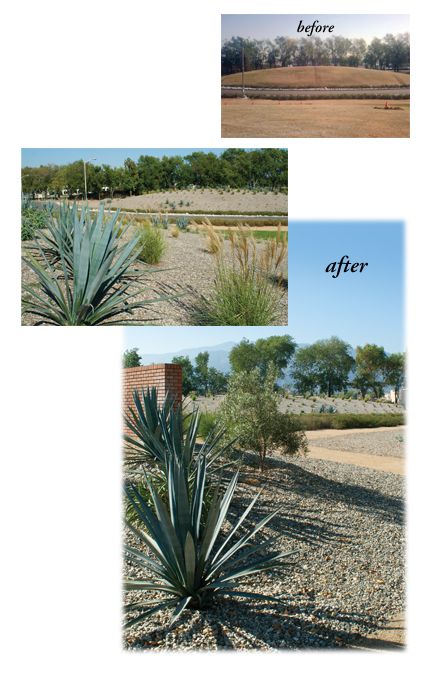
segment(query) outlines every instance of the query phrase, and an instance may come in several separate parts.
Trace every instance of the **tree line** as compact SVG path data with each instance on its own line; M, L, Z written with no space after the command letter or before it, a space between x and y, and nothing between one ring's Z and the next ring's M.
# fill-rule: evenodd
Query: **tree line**
M233 37L222 44L221 61L222 75L235 73L242 70L242 51L244 47L244 65L245 71L290 66L320 66L324 65L339 66L362 67L377 69L391 69L397 71L410 68L410 37L408 32L397 35L388 34L383 38L373 38L369 44L362 38L349 39L342 36L328 37L324 39L317 37L307 37L295 38L287 36L280 36L272 40L245 39L240 37Z
M399 401L399 394L405 380L405 354L401 353L388 354L382 346L371 344L357 347L355 351L348 343L336 337L317 341L308 346L298 347L293 338L288 335L258 339L255 343L244 339L230 350L229 359L232 374L237 374L241 372L256 372L261 381L265 380L270 369L274 369L279 380L288 373L292 381L295 392L302 395L318 393L329 396L355 390L363 399L368 395L374 398L381 398L387 386L395 390L395 402ZM225 393L228 386L229 376L209 366L209 352L200 352L195 359L194 365L188 356L179 356L172 359L173 363L181 364L183 371L183 394L187 395L193 391L200 395ZM124 353L123 360L124 367L140 366L141 360L136 348Z
M249 151L242 149L232 148L224 151L219 156L212 152L197 151L185 156L168 156L156 157L142 154L137 161L127 158L122 167L113 167L107 164L98 165L90 162L86 164L87 184L87 194L93 198L112 197L116 194L121 195L137 195L149 192L195 187L202 188L216 188L223 187L253 189L287 190L288 170L288 151L284 149L256 149ZM22 192L34 196L41 193L50 197L69 196L82 196L84 192L84 174L83 161L79 160L62 166L52 164L35 167L22 167Z

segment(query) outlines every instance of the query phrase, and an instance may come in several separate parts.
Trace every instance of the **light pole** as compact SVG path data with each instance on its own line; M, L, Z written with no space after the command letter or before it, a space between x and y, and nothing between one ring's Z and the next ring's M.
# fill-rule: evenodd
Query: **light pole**
M83 160L84 176L84 191L85 201L87 201L87 181L86 168L86 164L90 162L91 161L95 161L98 159L94 158L89 158L91 159Z

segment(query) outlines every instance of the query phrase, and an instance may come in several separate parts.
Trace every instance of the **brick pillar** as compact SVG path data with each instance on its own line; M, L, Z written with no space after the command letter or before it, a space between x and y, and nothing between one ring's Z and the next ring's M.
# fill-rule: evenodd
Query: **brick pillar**
M159 401L163 401L167 393L171 395L178 405L182 405L182 369L180 365L176 364L159 364L155 365L150 365L123 369L123 413L127 414L130 406L133 406L133 391L156 387Z

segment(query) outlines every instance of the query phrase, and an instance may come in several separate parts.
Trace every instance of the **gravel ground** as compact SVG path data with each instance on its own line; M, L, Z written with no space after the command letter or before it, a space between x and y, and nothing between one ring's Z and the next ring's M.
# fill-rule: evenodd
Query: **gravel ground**
M170 211L174 203L178 212L192 211L206 213L214 211L234 211L240 213L288 213L288 198L287 194L271 192L253 192L242 190L203 189L193 189L189 190L182 190L158 192L112 200L110 205L114 208L140 209L159 209L163 211ZM99 202L95 200L89 200L90 206L98 206Z
M393 428L389 430L372 433L344 434L340 430L336 437L326 438L313 438L311 444L320 447L342 451L355 452L383 456L404 457L404 433L399 429Z
M242 589L280 595L288 599L287 605L275 604L249 603L245 600L220 599L218 604L206 612L185 611L178 624L168 631L168 612L159 613L128 631L125 636L125 647L131 649L177 650L256 649L294 649L348 647L363 636L380 629L391 616L404 609L404 580L403 477L349 465L304 458L285 460L279 457L270 459L271 468L263 476L247 467L243 475L242 494L235 503L239 513L260 486L264 487L254 517L262 516L281 505L282 510L267 527L264 536L280 532L279 549L297 549L297 563L285 569L262 574L241 585ZM136 599L137 593L127 593L127 601ZM128 568L128 575L133 575L133 569Z
M150 268L155 271L144 277L141 281L145 290L134 299L136 301L153 299L161 294L178 295L175 300L154 303L133 312L133 323L158 325L192 325L196 324L193 314L193 305L201 295L208 297L213 287L215 262L214 257L207 252L205 243L206 239L200 234L190 232L182 234L177 238L173 238L168 230L163 230L167 244L167 250L160 264ZM287 325L287 284L279 289L279 313L273 325ZM35 283L36 277L24 262L22 268L22 278L24 283L30 284ZM23 325L34 325L37 321L36 317L25 315L22 320ZM230 243L224 241L226 251L230 256ZM136 268L144 270L146 266L138 262ZM125 315L125 321L130 322L130 315ZM257 242L258 247L264 246L264 242ZM287 278L287 259L286 261L286 280Z
M404 413L405 409L401 405L396 405L390 402L380 402L357 400L344 400L331 397L320 397L307 398L300 396L289 396L289 399L281 398L280 403L280 410L297 414L302 413L318 413L322 405L334 407L338 413L365 414ZM223 399L223 394L211 397L198 397L195 402L202 411L216 411L219 407Z

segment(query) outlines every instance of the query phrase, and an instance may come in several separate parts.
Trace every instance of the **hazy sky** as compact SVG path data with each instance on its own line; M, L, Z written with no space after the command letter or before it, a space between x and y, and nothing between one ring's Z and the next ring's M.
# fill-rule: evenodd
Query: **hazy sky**
M350 38L363 38L368 42L375 37L383 37L388 33L400 33L409 31L409 15L349 14L340 15L318 14L283 14L257 14L253 15L245 14L227 14L222 16L222 39L229 39L233 36L238 36L246 38L265 39L272 39L280 35L285 36L297 37L306 36L304 32L297 33L297 29L300 19L306 25L312 24L316 18L322 26L324 24L336 26L330 36L340 35ZM318 33L317 35L324 38L329 33Z
M140 155L151 155L156 157L178 155L184 156L196 151L212 152L219 156L226 148L110 148L22 148L22 166L37 167L41 165L51 164L64 165L79 160L96 158L98 164L108 164L111 166L122 166L126 158L137 160Z
M138 347L141 354L173 352L192 347L211 346L231 341L240 341L244 336L251 341L272 335L289 334L299 343L309 343L335 335L355 346L367 343L376 343L385 347L388 352L404 351L404 225L399 222L289 222L289 325L285 327L163 327L125 328L125 348ZM335 279L324 271L329 262L339 260L345 253L354 262L368 262L368 266L362 274L348 272Z

